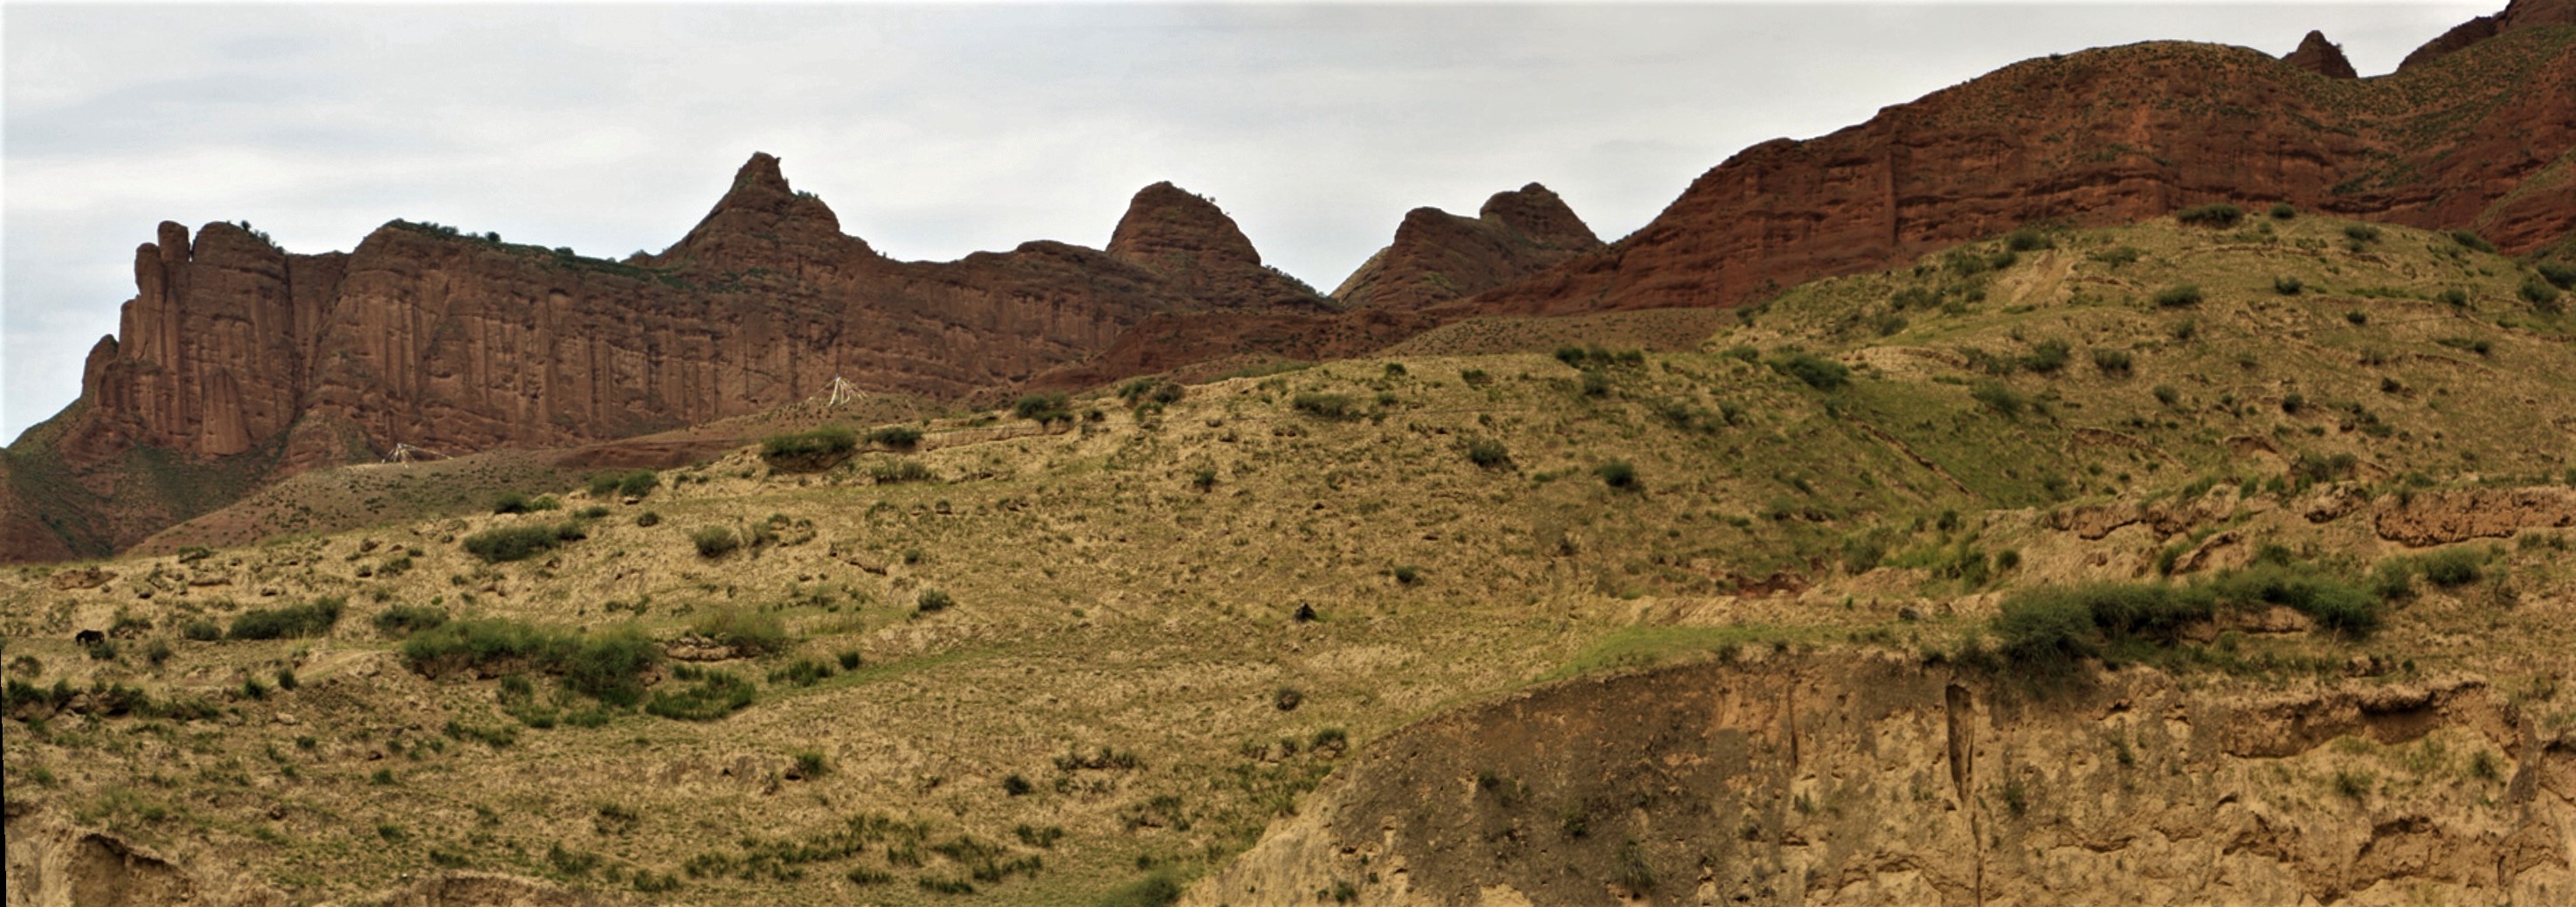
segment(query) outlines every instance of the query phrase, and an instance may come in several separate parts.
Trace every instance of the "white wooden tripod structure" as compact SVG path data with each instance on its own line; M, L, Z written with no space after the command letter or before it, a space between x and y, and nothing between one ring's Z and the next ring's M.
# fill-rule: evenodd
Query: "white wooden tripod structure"
M449 458L445 454L435 451L411 445L405 442L398 442L394 449L385 457L384 462L391 463L413 463L425 456L440 459Z
M836 375L829 386L830 391L827 405L837 407L849 402L855 402L861 395L861 391L841 377Z

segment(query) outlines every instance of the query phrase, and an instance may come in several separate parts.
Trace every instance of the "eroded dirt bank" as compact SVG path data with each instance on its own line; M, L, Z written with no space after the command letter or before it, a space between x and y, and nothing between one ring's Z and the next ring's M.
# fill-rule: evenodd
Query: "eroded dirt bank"
M2130 669L2047 695L1976 671L1846 655L1832 661L1779 654L1562 683L1434 718L1375 742L1255 848L1193 889L1184 904L1647 904L1984 905L2172 904L2558 904L2576 902L2576 729L2545 724L2475 677L2372 679L2275 687Z
M66 817L43 811L12 810L7 823L5 907L280 907L305 901L228 870L229 862L217 854L176 855L160 853L110 833L84 829ZM564 888L544 881L494 873L439 872L346 904L373 907L606 907L627 901Z

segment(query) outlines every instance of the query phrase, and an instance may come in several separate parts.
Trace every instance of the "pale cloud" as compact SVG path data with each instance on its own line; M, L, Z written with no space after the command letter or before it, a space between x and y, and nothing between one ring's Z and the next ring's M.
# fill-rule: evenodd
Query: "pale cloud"
M2412 46L2502 1L2479 3L2244 4L1348 5L49 6L12 3L0 9L5 54L5 208L0 208L0 437L12 437L77 396L80 358L131 294L131 251L162 221L249 220L297 252L345 249L390 218L426 219L608 257L668 245L699 218L754 149L781 155L790 180L830 202L848 230L895 257L943 260L1041 237L1101 246L1134 189L1165 178L1220 201L1273 264L1327 289L1386 240L1405 210L1424 204L1471 212L1487 194L1537 180L1555 188L1607 239L1639 228L1701 172L1759 140L1818 135L2024 57L2151 39L2211 40L2285 53L2312 26L2343 42L2363 72L2386 72Z

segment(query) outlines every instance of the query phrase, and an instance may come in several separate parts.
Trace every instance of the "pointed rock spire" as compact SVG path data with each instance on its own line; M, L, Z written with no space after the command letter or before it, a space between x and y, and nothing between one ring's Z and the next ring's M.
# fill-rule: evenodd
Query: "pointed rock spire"
M2331 78L2351 79L2359 76L2339 45L2332 43L2319 30L2311 30L2296 49L2282 58L2288 64Z
M864 243L842 234L835 214L818 197L794 191L784 176L777 157L757 151L738 171L730 189L681 241L664 253L664 258L685 257L731 268L780 267L788 259L837 256L853 243L864 251Z

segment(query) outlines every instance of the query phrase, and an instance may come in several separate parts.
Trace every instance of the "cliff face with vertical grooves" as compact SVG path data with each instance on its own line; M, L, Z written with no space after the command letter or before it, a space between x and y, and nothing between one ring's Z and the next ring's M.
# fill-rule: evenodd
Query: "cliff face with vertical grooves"
M1210 202L1163 183L1139 193L1107 252L1047 241L945 263L895 262L843 233L822 201L791 189L774 157L755 154L705 219L664 253L612 262L399 220L375 231L348 254L292 255L237 225L163 226L136 254L136 297L125 305L119 333L90 351L82 400L17 446L46 481L12 472L13 487L37 484L5 517L17 535L31 533L19 510L69 516L46 529L74 553L104 554L200 507L151 486L198 486L209 468L267 477L378 454L400 442L449 453L606 440L724 418L820 394L837 375L865 389L947 398L1007 385L1104 350L1129 327L1160 313L1323 311L1322 297L1267 267L1233 223ZM51 546L10 547L43 555Z
M2393 75L2363 80L2330 79L2245 48L2176 43L2140 44L2030 60L1882 112L1866 123L1807 141L1777 140L1753 146L1702 175L1650 224L1612 245L1457 305L1454 311L1558 314L1600 310L1741 304L1807 279L1887 267L1940 247L2047 220L2095 226L2158 216L2204 202L2272 203L2421 227L2473 229L2509 251L2527 251L2567 235L2576 218L2576 28L2521 27Z

